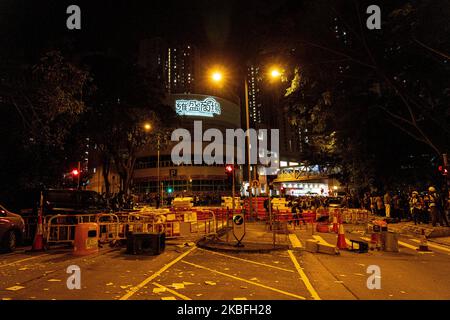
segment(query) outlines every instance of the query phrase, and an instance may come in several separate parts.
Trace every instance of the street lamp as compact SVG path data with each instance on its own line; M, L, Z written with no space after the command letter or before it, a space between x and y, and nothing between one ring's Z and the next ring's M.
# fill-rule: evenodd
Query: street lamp
M281 77L281 71L277 68L273 67L275 68L272 68L270 72L270 76L274 79L277 79Z
M161 202L162 200L162 189L160 185L160 133L158 133L156 134L157 138L157 180L157 188L160 199ZM147 122L145 123L144 123L143 127L146 132L150 132L153 128L152 124Z
M249 186L248 188L249 196L249 216L252 217L252 200L253 196L252 192L251 183L252 178L251 175L251 164L250 140L250 125L249 102L249 98L248 79L246 74L244 78L245 101L246 123L247 136L246 143L248 163L247 169ZM217 68L212 70L210 76L212 82L216 85L222 84L224 80L223 72ZM269 71L269 78L275 81L281 79L282 73L281 69L274 66ZM256 180L256 169L254 175Z

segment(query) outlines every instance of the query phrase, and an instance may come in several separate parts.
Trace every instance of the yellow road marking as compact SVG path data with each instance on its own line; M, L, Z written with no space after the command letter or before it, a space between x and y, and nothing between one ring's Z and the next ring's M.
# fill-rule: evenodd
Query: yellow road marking
M330 244L324 240L321 236L315 235L313 235L313 238L318 241L319 241L319 243L326 245L332 245Z
M295 248L301 248L302 246L301 242L300 241L296 235L294 234L289 234L289 239L294 249Z
M182 259L196 249L196 247L192 248L176 258L162 268L146 279L138 285L130 289L130 291L118 300L126 300L128 299L147 284L157 277L172 266L173 265Z
M439 245L428 242L428 246L434 248L442 250L448 252L450 252L450 249ZM413 241L417 243L420 243L420 240L415 239L411 239L411 241Z
M228 277L237 280L241 281L273 291L279 293L299 299L303 300L307 300L304 297L291 293L278 289L271 287L252 281L248 280L228 274L212 269L199 265L185 261L180 261L183 263L202 269Z
M297 260L291 250L288 250L288 253L302 280L306 287L310 293L314 300L321 300L317 292L314 288L306 275L300 266Z
M152 284L160 288L162 288L180 298L184 300L192 300L192 299L177 292L176 291L166 287L158 283L154 282Z
M272 268L288 272L294 272L293 270L287 269L280 267L274 266L267 264L254 261L236 257L229 255L212 251L199 248L198 247L199 250L204 251L209 253L218 255L223 256L229 258L235 259L241 261L254 264Z
M47 256L50 254L44 254L40 255L31 257L16 261L6 264L4 264L0 265L0 269L2 267L4 267L16 264L22 262L34 259L45 256Z
M413 250L420 254L430 253L432 252L423 252L417 251L418 247L411 245L405 242L399 241L398 240L398 244L402 246ZM371 241L371 239L366 237L362 237L360 238L367 241ZM412 241L414 241L413 239Z
M417 247L401 241L398 241L399 246L400 245L416 251L418 249Z

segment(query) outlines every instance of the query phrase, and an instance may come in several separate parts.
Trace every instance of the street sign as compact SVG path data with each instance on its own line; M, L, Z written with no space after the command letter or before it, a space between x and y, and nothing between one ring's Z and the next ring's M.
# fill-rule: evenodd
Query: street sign
M244 215L240 213L239 214L235 214L233 217L233 234L239 244L244 237L245 233L245 222Z
M252 187L255 188L259 188L260 184L261 183L257 180L253 180L252 183Z

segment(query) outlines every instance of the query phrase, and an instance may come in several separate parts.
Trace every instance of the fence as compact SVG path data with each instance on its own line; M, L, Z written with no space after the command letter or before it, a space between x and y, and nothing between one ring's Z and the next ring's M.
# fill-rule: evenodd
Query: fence
M99 242L106 243L116 241L125 240L129 232L157 232L166 233L166 238L178 238L202 234L207 235L216 233L219 225L214 213L212 210L191 210L187 211L181 211L159 212L155 213L150 211L146 212L106 214L105 213L80 215L62 215L48 216L44 217L44 235L48 245L65 244L74 244L75 228L78 223L94 222L99 225ZM29 217L26 221L26 237L32 239L33 227L35 231L37 219L36 217Z

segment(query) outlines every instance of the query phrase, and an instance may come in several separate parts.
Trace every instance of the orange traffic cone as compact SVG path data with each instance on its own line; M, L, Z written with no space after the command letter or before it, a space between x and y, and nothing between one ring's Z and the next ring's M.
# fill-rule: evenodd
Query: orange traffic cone
M37 228L33 243L31 251L43 251L44 249L43 229L42 219L42 215L39 215L38 217L38 221Z
M421 236L420 245L419 243L419 248L417 250L421 252L429 252L428 244L427 239L424 232L424 229L422 229Z
M340 224L339 227L339 232L337 240L337 248L341 250L342 249L347 249L347 245L345 237L345 233L343 224Z
M337 217L335 214L333 217L333 226L332 230L334 233L338 233L339 231L338 223L337 218Z

